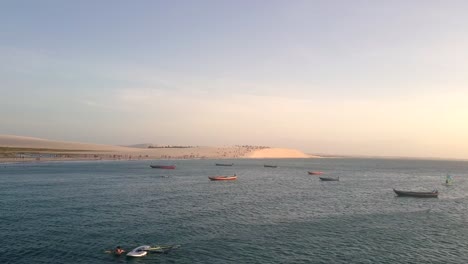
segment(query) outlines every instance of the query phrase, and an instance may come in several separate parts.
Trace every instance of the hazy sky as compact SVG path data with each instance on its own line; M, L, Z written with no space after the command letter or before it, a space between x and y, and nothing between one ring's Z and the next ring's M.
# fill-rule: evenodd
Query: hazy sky
M359 1L285 1L93 1L36 1L6 0L0 2L0 133L64 140L111 144L155 143L164 144L218 145L248 144L295 148L310 153L468 158L468 1L381 1L377 0Z

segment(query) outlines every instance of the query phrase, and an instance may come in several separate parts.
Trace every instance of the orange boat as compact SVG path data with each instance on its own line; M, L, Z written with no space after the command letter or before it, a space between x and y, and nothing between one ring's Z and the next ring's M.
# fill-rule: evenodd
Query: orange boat
M233 180L237 180L237 176L235 175L233 176L221 176L207 177L212 181L220 181Z
M308 171L308 174L311 175L321 175L324 173L320 171Z

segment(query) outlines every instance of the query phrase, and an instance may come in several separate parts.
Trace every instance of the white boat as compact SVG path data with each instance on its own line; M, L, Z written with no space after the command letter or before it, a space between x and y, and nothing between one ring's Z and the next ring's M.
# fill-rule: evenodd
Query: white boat
M144 246L140 246L127 253L127 256L130 257L142 257L147 255L149 249L150 251L151 247L147 245L142 245Z

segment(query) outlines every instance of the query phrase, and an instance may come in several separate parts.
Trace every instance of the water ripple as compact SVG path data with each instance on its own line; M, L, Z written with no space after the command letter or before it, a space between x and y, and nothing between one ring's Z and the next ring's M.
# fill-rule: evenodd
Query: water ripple
M282 263L463 263L468 262L468 243L467 176L468 162L344 159L286 160L238 160L233 167L224 168L213 166L215 162L207 160L177 161L177 171L150 170L146 162L58 163L8 166L0 171L0 231L3 243L0 254L0 263ZM142 259L130 259L103 253L117 245L130 249L142 244L181 244L180 248L166 254L150 254ZM391 190L395 187L410 189L429 189L438 188L441 193L439 199L425 199L397 198ZM305 172L313 169L325 171L327 175L340 176L340 182L323 182ZM240 176L237 182L210 182L207 176L234 174ZM442 185L446 170L455 175L455 185L448 187ZM280 166L276 169L264 169L263 163L274 163Z

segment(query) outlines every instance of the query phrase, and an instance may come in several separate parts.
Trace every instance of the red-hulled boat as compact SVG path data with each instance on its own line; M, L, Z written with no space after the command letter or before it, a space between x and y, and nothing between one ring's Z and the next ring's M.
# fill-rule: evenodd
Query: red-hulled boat
M174 169L177 167L174 165L150 165L151 168L164 169Z
M321 175L324 173L320 171L308 171L308 174L311 175Z
M219 176L207 177L212 181L220 181L233 180L237 180L237 176L235 175L233 176Z

